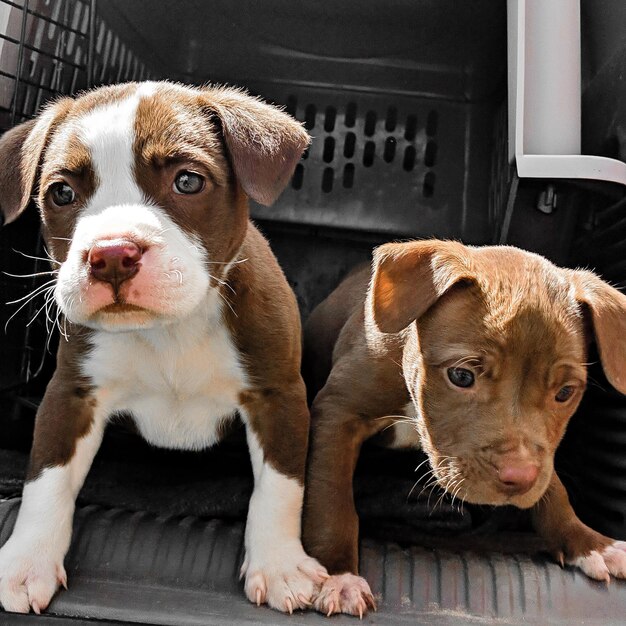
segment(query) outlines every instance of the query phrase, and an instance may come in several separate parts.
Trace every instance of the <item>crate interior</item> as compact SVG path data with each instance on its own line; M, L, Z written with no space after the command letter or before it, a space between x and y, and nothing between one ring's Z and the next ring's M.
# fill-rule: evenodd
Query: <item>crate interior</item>
M373 246L389 240L434 236L481 244L496 242L506 204L510 172L506 156L506 3L499 0L426 0L367 3L357 0L330 2L176 0L108 0L97 3L84 0L0 0L0 128L5 129L34 115L41 104L60 93L73 93L88 86L141 79L171 79L195 84L226 83L247 87L251 92L280 105L304 123L314 139L285 191L273 207L251 206L252 217L267 236L296 294L304 318L337 284L351 267L369 258ZM241 432L207 454L157 451L138 440L126 423L117 423L110 428L81 496L83 503L174 516L196 516L243 520L252 483ZM0 496L19 496L35 411L54 366L54 348L59 335L47 326L43 298L36 298L18 311L23 301L1 307L0 318ZM478 545L467 537L526 524L515 514L509 519L478 507L458 511L444 502L435 514L423 501L406 497L414 481L415 453L387 453L370 449L356 484L365 536L415 544L431 532L448 540L452 531L463 533L465 545ZM33 207L19 221L0 229L0 265L9 274L32 274L49 270ZM45 282L46 278L0 276L3 301L17 301ZM440 576L456 575L457 565L437 560L430 565L441 594L423 600L447 606ZM365 560L373 574L384 570L387 556L377 546ZM554 221L533 214L550 254ZM616 400L610 418L616 431L623 431L623 404ZM624 528L622 505L607 508L612 528ZM588 249L598 236L583 228L578 234L578 251ZM516 536L499 542L498 549L514 550L525 542ZM488 615L524 616L526 609L518 606L509 614L497 605ZM622 484L605 486L605 501L623 494ZM484 580L494 582L498 562L485 564ZM463 566L467 602L474 597L468 581L469 559ZM623 219L616 217L607 230L622 233ZM578 428L577 439L588 436ZM620 464L617 445L614 464Z

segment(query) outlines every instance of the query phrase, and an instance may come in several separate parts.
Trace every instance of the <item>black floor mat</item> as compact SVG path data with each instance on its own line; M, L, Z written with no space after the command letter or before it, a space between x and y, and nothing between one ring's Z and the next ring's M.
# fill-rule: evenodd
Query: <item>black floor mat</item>
M72 547L66 561L70 590L58 593L47 613L54 615L167 625L230 624L329 624L326 618L309 612L286 616L263 607L257 608L246 601L237 575L242 558L243 522L168 516L91 506L77 509ZM420 547L402 548L393 543L364 540L361 546L362 573L368 578L379 603L378 612L368 615L363 621L373 624L455 624L478 623L530 624L621 624L626 613L626 584L618 581L609 586L591 581L579 573L528 555L506 556L491 552L436 550ZM0 544L7 540L17 513L19 499L0 502ZM357 624L354 618L333 617L331 624ZM0 613L0 623L7 623L10 616Z

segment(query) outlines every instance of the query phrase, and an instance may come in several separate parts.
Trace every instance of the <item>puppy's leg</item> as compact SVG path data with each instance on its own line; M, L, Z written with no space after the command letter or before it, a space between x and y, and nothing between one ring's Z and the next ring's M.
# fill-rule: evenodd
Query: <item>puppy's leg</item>
M26 613L32 608L36 614L47 607L59 584L66 586L66 576L63 561L70 544L75 499L101 442L104 425L104 417L89 392L78 387L75 382L63 382L57 372L51 380L37 415L29 469L23 491L22 501L12 535L0 551L0 602L5 610Z
M333 394L326 387L318 396L313 406L311 435L303 527L303 541L306 551L328 568L330 577L324 584L315 601L315 609L328 615L341 612L360 616L376 606L368 582L358 575L358 517L355 509L353 493L353 474L363 441L374 434L373 425L354 413L341 407L342 396Z
M245 591L249 600L257 604L266 603L273 608L291 613L296 608L302 609L311 606L315 594L327 576L326 569L304 552L300 539L304 476L308 437L309 415L305 400L304 385L300 379L293 384L283 383L280 388L249 392L244 403L244 417L255 482L254 490L250 501L245 536L245 558L241 572L245 579Z
M535 505L532 511L534 525L538 533L548 541L552 553L556 560L579 568L588 576L594 579L609 582L611 574L618 578L626 578L626 542L616 541L597 532L585 525L576 515L570 503L566 491L557 475L553 473L552 479L544 497Z

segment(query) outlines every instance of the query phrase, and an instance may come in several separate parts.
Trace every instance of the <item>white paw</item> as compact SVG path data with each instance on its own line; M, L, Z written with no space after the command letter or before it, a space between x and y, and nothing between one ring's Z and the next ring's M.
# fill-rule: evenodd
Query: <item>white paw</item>
M247 554L241 569L241 577L245 576L245 592L248 599L258 605L266 603L272 608L285 612L292 613L294 609L305 609L312 605L314 597L323 581L328 577L326 570L319 562L312 558L308 557L299 543L289 548L283 546L270 557L263 560L254 557L254 553L250 558Z
M0 551L0 603L6 611L22 613L27 613L32 609L37 614L46 609L60 584L67 588L66 575L62 558L56 558L47 550L25 545L21 542L11 538Z
M313 603L316 610L329 616L335 613L347 613L362 618L367 611L376 609L375 601L368 583L364 578L348 573L330 576L324 583L317 597Z
M616 541L601 551L591 551L588 555L576 558L570 561L569 564L579 568L588 576L596 580L603 580L609 583L611 575L617 578L626 578L626 542Z

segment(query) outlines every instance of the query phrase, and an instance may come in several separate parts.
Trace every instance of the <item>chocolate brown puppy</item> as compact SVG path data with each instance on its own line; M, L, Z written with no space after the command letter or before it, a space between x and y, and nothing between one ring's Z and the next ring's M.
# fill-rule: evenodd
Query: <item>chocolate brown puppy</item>
M382 245L375 251L372 273L368 267L354 272L313 312L305 328L307 363L318 383L328 379L314 401L303 532L304 547L327 568L332 577L325 582L314 606L325 613L342 612L361 615L375 604L368 583L358 576L358 519L353 500L352 478L362 443L385 428L394 429L394 445L420 447L427 453L436 482L457 498L473 503L531 508L535 529L548 543L556 560L577 566L593 579L626 578L626 545L599 534L578 520L554 467L554 453L585 390L587 351L590 341L596 341L607 378L616 389L626 394L626 297L590 272L561 269L539 256L510 247L468 247L456 242L429 241ZM397 424L397 415L410 416L411 422Z

